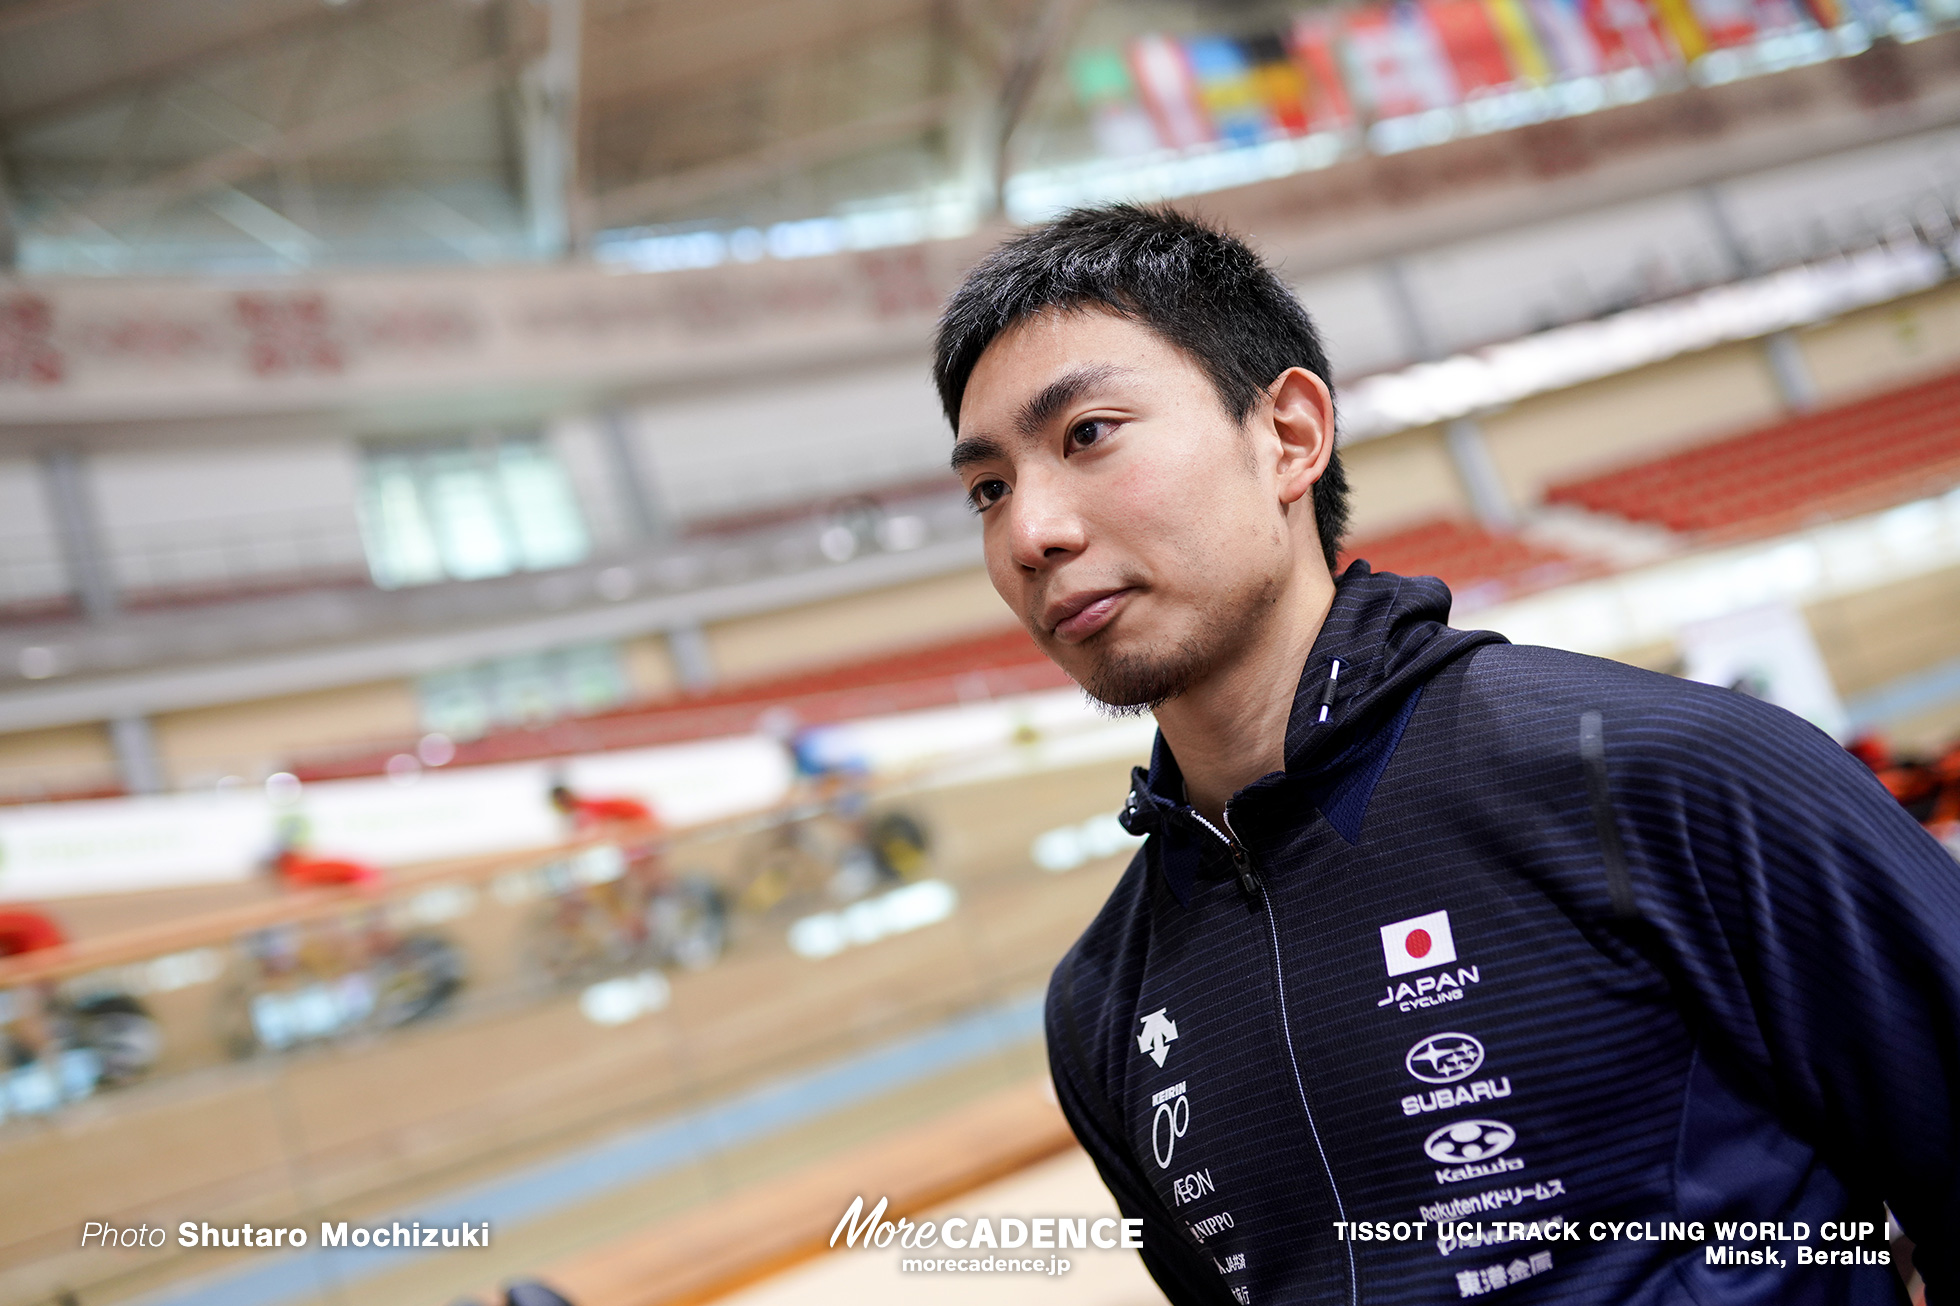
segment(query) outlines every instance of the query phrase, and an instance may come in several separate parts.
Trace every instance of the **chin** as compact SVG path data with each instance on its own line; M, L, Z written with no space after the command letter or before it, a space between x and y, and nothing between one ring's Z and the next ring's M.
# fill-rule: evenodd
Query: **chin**
M1097 656L1078 660L1078 665L1060 664L1090 697L1116 715L1141 715L1177 697L1202 678L1209 663L1206 649L1198 641L1188 640L1165 648L1126 648L1116 644L1095 650Z

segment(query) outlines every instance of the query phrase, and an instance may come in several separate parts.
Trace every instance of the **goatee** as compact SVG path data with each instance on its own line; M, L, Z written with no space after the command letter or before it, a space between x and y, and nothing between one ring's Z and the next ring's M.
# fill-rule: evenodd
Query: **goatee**
M1211 659L1211 652L1195 640L1186 640L1171 652L1155 655L1115 654L1101 658L1077 681L1097 711L1112 718L1128 718L1150 713L1185 692L1202 676Z

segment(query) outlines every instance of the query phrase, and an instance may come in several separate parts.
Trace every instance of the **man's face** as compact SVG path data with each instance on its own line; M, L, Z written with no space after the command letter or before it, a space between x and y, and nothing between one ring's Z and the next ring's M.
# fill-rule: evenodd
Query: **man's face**
M1241 650L1280 601L1298 544L1275 473L1283 452L1267 410L1257 408L1243 427L1230 416L1199 364L1134 321L1101 311L1046 313L1017 325L993 341L972 373L963 398L954 464L982 520L990 580L1049 656L1099 700L1116 707L1152 708L1194 687ZM1293 505L1311 517L1310 499Z

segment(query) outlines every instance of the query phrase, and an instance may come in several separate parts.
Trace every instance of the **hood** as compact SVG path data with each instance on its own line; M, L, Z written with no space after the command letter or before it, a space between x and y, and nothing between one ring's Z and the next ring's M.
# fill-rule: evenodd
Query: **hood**
M1372 572L1365 560L1356 560L1338 578L1334 602L1303 668L1287 730L1285 753L1287 776L1302 779L1324 775L1338 765L1341 754L1371 734L1440 668L1482 645L1507 641L1495 631L1460 631L1447 625L1452 596L1441 579Z
M1286 788L1302 795L1352 842L1358 839L1361 815L1425 683L1443 667L1482 645L1506 641L1494 631L1460 631L1447 625L1451 594L1440 579L1376 573L1358 559L1337 578L1335 598L1301 672L1287 729L1284 774L1264 777L1246 791ZM1132 834L1151 835L1145 851L1152 868L1162 871L1180 903L1188 899L1191 876L1229 872L1231 861L1225 837L1185 803L1182 773L1159 731L1148 771L1136 767L1122 821Z

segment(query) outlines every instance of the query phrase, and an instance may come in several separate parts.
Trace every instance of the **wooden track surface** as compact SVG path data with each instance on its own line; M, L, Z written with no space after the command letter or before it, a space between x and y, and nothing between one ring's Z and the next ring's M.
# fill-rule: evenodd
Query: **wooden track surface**
M355 907L445 884L481 884L503 874L547 864L602 843L654 843L655 828L642 825L621 825L597 834L526 852L492 854L396 868L375 889L323 888L294 891L266 901L250 902L185 918L131 928L16 957L0 958L0 988L47 980L57 980L95 970L203 946L225 944L250 931L333 917ZM717 833L719 826L668 834L665 843Z
M694 825L673 827L627 821L541 848L447 859L389 869L383 883L372 888L324 888L293 891L182 917L122 929L19 957L0 957L0 988L58 979L203 946L225 944L250 931L332 918L354 907L447 884L483 885L503 874L537 868L603 844L652 849L670 856L686 856L691 847L742 836L780 823L791 809L772 806ZM1000 753L997 746L949 754L878 780L863 789L866 800L904 799L932 780L934 773ZM1069 731L1051 733L1050 739L1067 739Z
M80 1222L360 1219L394 1210L700 1105L772 1077L823 1065L1040 986L1064 949L1094 915L1123 859L1112 858L1057 876L1028 862L1029 841L1045 830L1114 809L1124 789L1126 762L1112 761L916 794L903 800L935 833L935 874L957 887L961 905L949 920L814 963L790 953L777 918L743 923L728 957L706 971L676 974L666 1010L612 1029L581 1017L575 994L519 998L508 972L519 963L522 909L484 894L474 915L443 926L472 956L471 996L452 1017L398 1032L233 1064L205 1064L111 1091L46 1120L8 1121L0 1131L0 1306L44 1306L64 1284L91 1303L117 1301L225 1265L224 1257L103 1254L74 1247ZM498 1234L512 1272L548 1263L685 1209L842 1145L866 1157L884 1129L868 1127L828 1145L821 1138L679 1173L628 1200L604 1198L559 1221ZM214 984L152 998L179 1048L200 1036ZM429 1292L372 1295L373 1302L442 1300L502 1269L443 1262L426 1273L459 1275ZM433 874L493 874L491 867L452 865ZM153 941L179 926L145 927Z
M729 1195L692 1212L545 1269L539 1276L577 1306L686 1306L710 1300L822 1252L853 1197L863 1195L868 1210L882 1197L889 1198L888 1219L911 1215L1076 1146L1044 1076L1010 1087L873 1144Z

